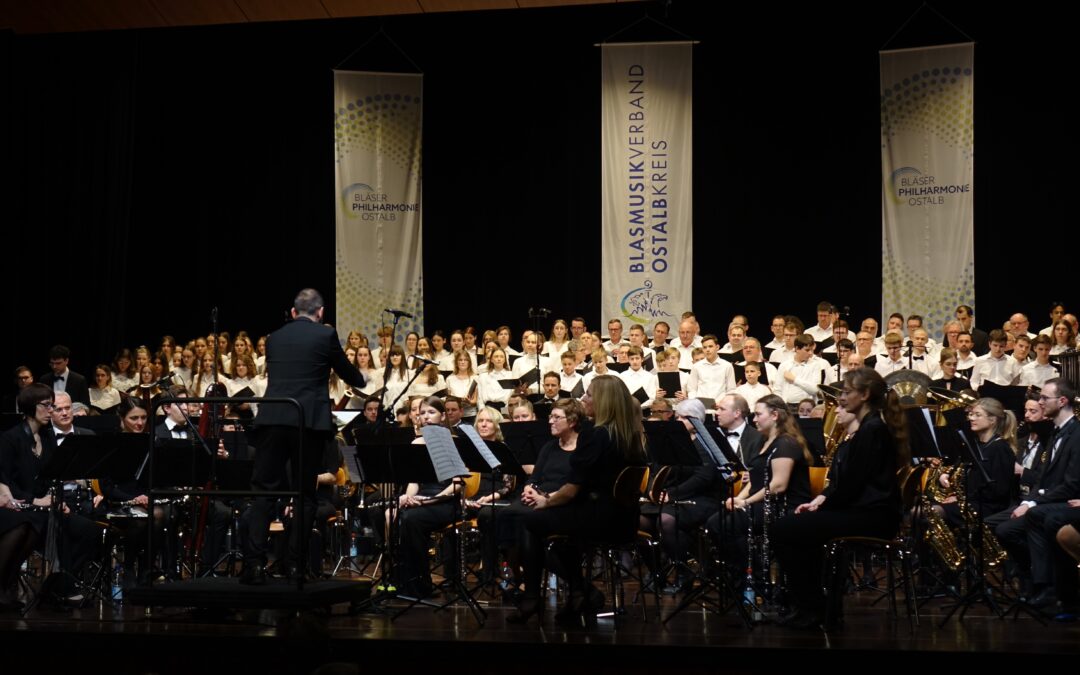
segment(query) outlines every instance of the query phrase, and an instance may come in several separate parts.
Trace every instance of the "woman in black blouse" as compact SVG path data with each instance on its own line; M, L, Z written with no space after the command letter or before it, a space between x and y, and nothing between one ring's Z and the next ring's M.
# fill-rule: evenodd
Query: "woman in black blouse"
M838 450L828 473L827 486L817 497L796 507L794 515L781 519L772 527L771 538L779 560L785 572L796 610L782 622L792 627L809 628L819 625L824 615L825 597L821 590L823 545L833 538L851 536L890 538L895 535L901 518L901 503L896 471L910 463L903 413L897 395L888 391L881 375L872 369L864 367L848 372L844 377L840 405L860 419L858 430Z
M556 534L569 536L568 545L560 547L556 571L567 583L570 591L567 605L557 618L561 622L594 624L597 610L603 606L603 595L582 577L581 555L588 541L600 538L620 540L632 537L638 522L638 505L620 505L615 500L613 491L618 475L629 466L643 466L645 462L640 407L618 377L598 376L592 382L582 401L594 413L595 427L590 431L579 435L577 448L570 458L570 471L563 486L547 495L537 494L533 499L534 510L525 516L526 528L522 544L524 571L524 595L517 612L507 619L513 623L523 623L534 614L541 614L540 585L546 539Z
M966 465L970 462L972 451L978 458L990 480L988 484L979 468L972 466L965 473L965 485L956 487L964 490L969 508L978 513L989 515L1003 511L1018 501L1019 487L1014 468L1016 464L1016 453L1015 448L1017 423L1013 412L1004 408L1000 401L992 398L981 398L973 404L968 413L970 428L975 438L961 455L961 462ZM948 524L955 527L962 525L964 521L955 495L944 504L934 507L941 509ZM944 475L943 486L948 487L948 475Z
M721 531L721 512L714 515L708 520L707 529L727 553L726 561L733 567L740 565L748 560L748 537L752 517L754 533L762 532L765 526L766 486L768 486L769 527L779 519L794 511L795 507L811 500L809 469L814 460L805 439L782 397L770 394L758 400L755 405L754 420L758 430L765 438L761 450L747 462L750 480L735 497L727 499L723 507L732 515L725 517L723 539L719 539Z
M506 558L513 575L518 575L521 561L519 543L525 538L524 525L526 516L533 511L538 500L551 494L565 485L571 471L571 458L578 445L578 440L584 424L588 423L584 406L581 402L573 399L561 399L555 403L548 418L549 427L552 438L540 449L532 472L518 499L511 500L510 504L496 513L496 540L498 547L506 552ZM507 582L513 583L513 579L506 579Z

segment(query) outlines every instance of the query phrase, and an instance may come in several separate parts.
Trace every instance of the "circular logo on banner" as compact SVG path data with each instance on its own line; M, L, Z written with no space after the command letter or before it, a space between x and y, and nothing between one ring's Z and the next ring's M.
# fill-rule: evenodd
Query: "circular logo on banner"
M664 304L669 298L668 294L654 290L652 280L646 280L643 286L632 290L623 296L620 306L623 315L632 321L641 324L647 324L659 317L669 317L673 315L665 309Z

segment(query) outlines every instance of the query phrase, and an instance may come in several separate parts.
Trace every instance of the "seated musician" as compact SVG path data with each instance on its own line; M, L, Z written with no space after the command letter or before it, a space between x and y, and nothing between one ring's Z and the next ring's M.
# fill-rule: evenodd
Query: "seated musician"
M958 355L956 351L947 347L939 351L939 358L940 378L931 381L931 387L946 389L950 391L959 392L971 389L970 381L957 375L958 365Z
M429 539L432 532L451 523L457 509L451 500L455 494L456 483L452 480L448 481L422 484L410 483L398 501L398 528L400 543L398 550L397 589L406 596L421 598L432 595L433 587L428 560ZM433 396L422 400L420 406L420 426L436 425L445 426L443 401ZM423 436L418 436L414 443L424 443Z
M64 522L60 532L49 532L49 508L53 506L52 484L39 476L56 446L43 441L50 423L54 400L53 388L36 382L23 389L17 400L23 420L0 436L0 563L8 567L0 567L0 582L12 580L10 567L17 557L19 565L28 553L29 538L34 538L37 545L42 545L47 536L63 536L63 541L59 542L60 569L77 576L84 564L99 551L101 529L91 520L72 512L64 505ZM68 577L56 591L69 596L76 592Z
M692 438L701 464L693 467L672 467L659 495L658 505L647 504L642 507L639 526L646 531L658 533L668 560L679 565L674 587L665 590L672 593L684 589L692 580L686 565L694 534L701 525L718 510L724 484L716 468L715 460L711 458L702 442L698 438L688 418L695 418L704 422L706 418L705 407L699 399L687 399L678 403L675 408L676 418L682 421ZM661 467L653 467L654 472Z
M784 401L777 395L768 395L758 400L754 408L754 418L758 432L765 438L760 450L747 461L750 478L738 495L725 501L723 510L714 513L707 521L706 528L716 544L725 551L725 561L732 569L737 569L748 560L748 538L750 531L760 532L780 518L793 512L796 506L810 500L809 468L813 463L813 457L807 445L806 440Z

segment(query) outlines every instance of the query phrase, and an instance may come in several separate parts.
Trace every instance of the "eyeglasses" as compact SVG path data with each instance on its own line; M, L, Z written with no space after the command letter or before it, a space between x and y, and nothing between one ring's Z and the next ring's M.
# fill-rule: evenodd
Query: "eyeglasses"
M1061 397L1059 395L1049 396L1044 394L1040 394L1038 398L1040 402L1044 401L1055 400Z
M47 401L43 401L36 404L36 405L46 410L52 411L55 407L52 402Z
M548 422L553 422L561 420L565 420L568 418L563 415L559 415L551 414L548 418Z

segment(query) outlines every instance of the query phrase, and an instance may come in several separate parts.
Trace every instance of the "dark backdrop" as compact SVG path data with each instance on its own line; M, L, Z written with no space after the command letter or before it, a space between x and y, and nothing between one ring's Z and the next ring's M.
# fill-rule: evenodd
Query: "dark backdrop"
M5 185L3 242L9 291L15 299L4 362L44 369L49 344L65 342L75 350L74 367L85 372L120 345L154 344L166 331L182 339L208 332L210 307L219 306L223 329L261 334L279 325L296 289L310 284L323 290L333 308L332 68L409 70L410 64L381 38L352 54L382 27L425 74L424 187L426 326L525 327L528 306L545 306L566 318L578 314L599 326L599 42L649 12L701 42L695 49L695 308L705 328L722 331L733 312L749 314L752 333L764 337L772 311L797 313L809 321L820 298L851 307L856 319L880 310L880 181L877 49L964 40L964 35L925 10L890 42L918 2L868 6L727 7L680 1L667 8L653 3L351 20L36 36L0 35L3 143L10 178ZM1035 331L1045 325L1047 302L1072 298L1070 265L1053 264L1073 253L1062 189L1077 140L1065 122L1073 58L1067 22L1040 3L1006 13L981 3L939 3L937 7L976 42L976 287L980 325L999 324L1013 310L1027 311ZM645 21L618 39L671 39L679 36Z

